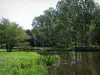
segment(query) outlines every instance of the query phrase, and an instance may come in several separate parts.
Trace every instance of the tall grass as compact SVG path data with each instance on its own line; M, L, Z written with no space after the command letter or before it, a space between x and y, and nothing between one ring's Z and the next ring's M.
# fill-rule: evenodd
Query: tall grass
M0 75L45 75L46 71L46 68L43 64L39 64L38 65L37 60L38 62L41 56L39 54L31 52L8 52L10 53L4 52L0 52Z

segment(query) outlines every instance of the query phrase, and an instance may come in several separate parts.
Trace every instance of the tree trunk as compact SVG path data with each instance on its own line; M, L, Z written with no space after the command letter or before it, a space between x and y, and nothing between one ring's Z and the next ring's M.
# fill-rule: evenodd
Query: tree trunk
M88 18L87 20L88 16L87 17L88 13L87 15L88 8L86 6L87 0L85 0L85 5L84 14L84 18L85 30L84 29L85 33L85 47L88 47L88 43L87 30L87 22Z
M7 45L6 43L6 46L7 52L11 52L12 50L11 45L9 44Z
M1 43L1 47L2 49L2 45Z

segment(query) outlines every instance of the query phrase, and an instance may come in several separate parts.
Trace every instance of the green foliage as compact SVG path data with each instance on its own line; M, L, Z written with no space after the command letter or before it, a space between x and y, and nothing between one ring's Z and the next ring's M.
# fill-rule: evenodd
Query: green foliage
M51 55L53 56L47 55L49 56L43 56L41 59L41 63L46 64L44 65L49 65L52 64L50 65L57 64L60 62L60 57L57 55Z
M80 46L86 46L86 47L90 45L99 45L100 43L99 39L100 25L99 26L100 20L99 21L100 15L100 6L97 4L92 0L62 0L57 3L57 7L56 9L50 8L44 12L44 14L39 16L35 18L34 17L33 24L33 33L34 33L37 40L41 42L42 46L47 47L56 47L65 48L65 47L69 48L75 46L75 47Z
M2 19L0 25L1 23L0 28L0 39L1 39L0 43L5 44L6 44L7 49L11 49L10 50L16 45L17 45L17 44L22 42L23 43L26 41L24 40L30 38L28 36L22 28L18 26L19 25L13 22L11 22L7 19L4 18Z
M39 61L40 55L39 55L36 53L30 52L32 53L28 52L30 53L20 52L10 52L12 53L1 52L0 55L0 75L45 75L46 71L46 69L44 65L36 63L38 62L36 61Z

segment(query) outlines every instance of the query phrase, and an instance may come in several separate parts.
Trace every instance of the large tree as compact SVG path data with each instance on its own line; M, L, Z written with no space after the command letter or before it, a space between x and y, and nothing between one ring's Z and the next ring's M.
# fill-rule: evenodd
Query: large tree
M19 25L13 22L10 22L8 19L4 18L2 19L0 25L1 23L0 28L0 35L2 42L2 43L6 45L6 48L8 52L13 50L12 49L12 48L19 43L24 42L26 38L27 40L28 36L22 28L18 26Z
M33 24L32 24L34 28L33 30L34 34L38 41L39 40L42 44L42 46L48 46L52 47L53 45L54 43L55 45L54 41L55 37L54 39L54 33L53 35L54 31L55 23L54 23L56 19L55 20L56 16L56 11L52 8L47 9L49 10L44 11L44 15L39 15L41 16L37 17L33 20Z

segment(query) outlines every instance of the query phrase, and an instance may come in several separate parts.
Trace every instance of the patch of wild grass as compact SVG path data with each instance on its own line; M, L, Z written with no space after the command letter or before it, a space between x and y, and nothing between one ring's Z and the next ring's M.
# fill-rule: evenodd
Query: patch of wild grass
M12 53L8 52L10 53L5 52L1 52L0 55L0 75L45 75L46 71L46 67L42 64L38 64L37 61L39 61L39 59L41 56L40 55L36 53L30 52L26 53L28 52L10 52Z

